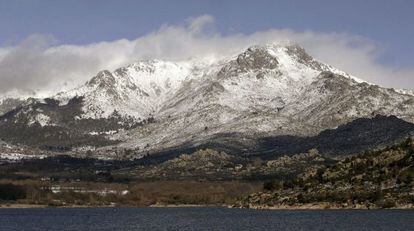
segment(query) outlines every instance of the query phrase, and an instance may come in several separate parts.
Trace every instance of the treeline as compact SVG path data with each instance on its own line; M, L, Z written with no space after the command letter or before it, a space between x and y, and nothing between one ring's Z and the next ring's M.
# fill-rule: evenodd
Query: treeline
M143 182L131 184L117 184L103 183L83 182L66 185L78 189L84 190L84 193L79 190L61 190L61 192L52 192L50 185L47 186L43 183L31 181L25 181L18 184L0 184L0 202L43 205L54 206L105 206L110 205L143 207L153 205L184 205L189 204L212 205L230 205L249 194L259 191L261 187L260 183L253 183L232 181L226 182L208 182L186 181L169 181ZM105 194L99 193L99 190L107 190L115 192ZM128 193L120 193L124 191Z
M26 198L26 188L23 186L16 185L12 184L0 184L0 201L15 201L17 200Z

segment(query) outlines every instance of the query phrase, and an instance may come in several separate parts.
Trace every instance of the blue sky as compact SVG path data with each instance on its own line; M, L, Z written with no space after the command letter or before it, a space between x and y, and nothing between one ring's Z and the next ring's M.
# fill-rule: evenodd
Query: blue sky
M0 44L5 45L16 44L28 36L37 33L54 35L61 43L78 44L84 44L101 41L109 41L122 38L133 39L155 30L164 24L181 24L188 18L204 14L213 15L216 21L216 29L223 33L251 33L272 28L288 28L300 31L307 30L326 32L344 32L364 36L377 42L386 50L380 61L396 66L414 65L412 40L414 42L414 1L404 0L367 0L363 1L351 0L346 1L326 0L299 0L278 1L260 0L256 1L246 0L231 1L197 0L167 1L154 0L148 1L110 0L72 0L68 1L58 0L0 0Z
M289 40L299 43L312 55L318 59L372 83L390 87L414 89L414 25L414 1L404 0L347 0L282 0L278 1L262 0L235 0L231 1L205 0L164 0L138 1L122 0L0 0L0 91L0 95L13 91L35 91L62 90L66 87L80 84L102 69L112 70L143 58L157 58L174 60L192 57L202 54L221 55L233 54L251 45Z

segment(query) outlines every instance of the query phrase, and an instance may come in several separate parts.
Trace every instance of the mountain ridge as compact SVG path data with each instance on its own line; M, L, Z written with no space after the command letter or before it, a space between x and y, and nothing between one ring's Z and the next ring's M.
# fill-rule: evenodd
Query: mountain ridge
M0 117L0 128L8 130L8 134L16 134L22 131L30 131L35 126L38 134L49 137L63 132L67 138L65 144L77 147L96 146L103 152L109 152L113 149L130 149L139 157L154 150L162 150L188 143L196 144L217 134L228 133L239 133L248 136L268 137L275 136L313 136L324 130L334 128L360 118L372 118L377 115L392 116L414 123L414 96L405 91L383 88L370 84L314 59L300 46L294 44L282 45L272 44L263 46L253 46L234 56L216 59L173 62L157 60L140 61L112 72L106 70L101 71L82 86L46 99L27 101ZM101 145L94 145L94 138L102 139ZM7 139L6 134L0 134L3 139ZM60 144L58 139L54 145Z

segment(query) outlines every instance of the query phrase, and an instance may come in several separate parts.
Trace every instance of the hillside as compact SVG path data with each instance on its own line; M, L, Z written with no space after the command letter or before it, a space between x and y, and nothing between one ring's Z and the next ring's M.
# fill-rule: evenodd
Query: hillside
M304 173L293 179L284 181L276 180L270 181L264 184L264 192L252 194L240 202L239 206L255 208L280 208L292 206L292 207L313 204L332 207L347 208L378 208L401 207L407 206L414 207L414 141L410 138L404 142L378 151L369 151L359 155L345 158L337 163Z

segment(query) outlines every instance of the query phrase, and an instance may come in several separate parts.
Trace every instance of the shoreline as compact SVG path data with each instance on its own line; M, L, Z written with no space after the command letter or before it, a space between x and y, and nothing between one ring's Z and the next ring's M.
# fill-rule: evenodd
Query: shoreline
M112 205L91 206L87 205L71 205L57 206L53 206L42 204L0 204L0 210L3 209L20 209L39 208L114 208L118 206ZM129 207L127 206L120 206L123 207Z
M0 204L0 209L21 209L38 208L47 208L50 207L46 205L30 204Z
M403 210L401 209L408 210L413 209L414 211L414 206L413 204L401 205L394 207L387 208L375 207L366 207L368 206L358 204L349 206L350 205L346 205L327 203L322 202L320 203L298 204L296 205L278 205L274 206L262 205L250 205L247 207L240 207L243 208L259 210L383 210L385 209L390 210L394 209L399 210Z
M311 203L313 204L293 205L280 205L276 206L258 205L252 205L248 207L241 207L230 205L206 204L155 204L147 206L116 205L103 205L99 206L79 205L55 206L44 205L40 204L0 204L0 209L20 209L43 208L204 208L211 208L215 207L219 208L238 209L263 210L385 210L414 210L414 205L405 205L389 208L380 208L374 207L370 208L365 206L343 206L335 205L324 203Z

